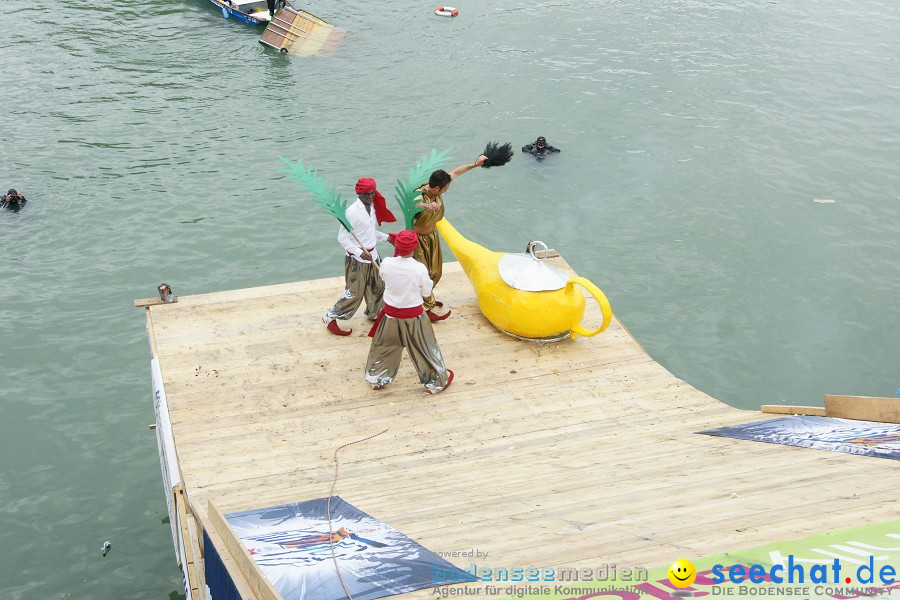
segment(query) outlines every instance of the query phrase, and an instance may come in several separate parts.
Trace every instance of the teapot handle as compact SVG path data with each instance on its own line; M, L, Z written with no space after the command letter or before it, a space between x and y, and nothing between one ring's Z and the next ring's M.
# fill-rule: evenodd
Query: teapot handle
M579 335L590 337L594 336L606 330L611 321L612 311L608 300L604 293L590 281L582 277L576 276L570 278L566 285L566 290L573 289L576 283L588 290L597 302L602 312L603 319L599 328L595 330L588 330L584 328L579 324L574 325L570 331L571 338L574 339Z

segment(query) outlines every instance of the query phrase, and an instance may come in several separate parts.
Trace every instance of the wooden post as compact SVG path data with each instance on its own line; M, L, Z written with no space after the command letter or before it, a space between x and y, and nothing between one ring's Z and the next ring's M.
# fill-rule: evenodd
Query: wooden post
M825 409L827 416L841 418L889 423L900 423L900 398L854 396L824 395Z
M811 416L826 416L826 409L822 407L783 405L761 405L761 413Z
M207 535L212 545L215 549L223 565L228 572L240 596L244 600L259 600L237 563L226 546L216 527L211 523L210 518L199 509L194 511L194 515L200 527L201 531L200 538L202 538L202 532Z
M189 527L185 495L183 485L179 483L173 489L174 498L182 540L185 550L186 569L190 591L190 600L205 600L205 581L202 576L202 571L197 568L197 557L200 548L193 545L197 541L192 538ZM202 595L200 590L204 590Z
M262 572L256 562L250 557L249 553L211 499L208 503L208 510L210 522L217 531L237 564L240 570L259 600L284 600Z

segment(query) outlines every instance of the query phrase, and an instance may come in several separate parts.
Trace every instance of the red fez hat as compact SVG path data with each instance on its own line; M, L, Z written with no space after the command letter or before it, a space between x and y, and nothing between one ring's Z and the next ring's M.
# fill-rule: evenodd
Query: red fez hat
M395 222L396 218L391 211L387 209L385 199L381 193L377 191L375 180L371 178L360 178L357 182L355 188L355 192L359 194L375 192L374 203L375 212L378 225L380 225L384 222Z
M360 178L357 182L355 188L356 193L367 193L376 191L376 183L374 179L370 178Z
M412 254L418 244L418 236L415 231L409 230L404 230L399 232L394 239L395 252L395 256L405 256Z

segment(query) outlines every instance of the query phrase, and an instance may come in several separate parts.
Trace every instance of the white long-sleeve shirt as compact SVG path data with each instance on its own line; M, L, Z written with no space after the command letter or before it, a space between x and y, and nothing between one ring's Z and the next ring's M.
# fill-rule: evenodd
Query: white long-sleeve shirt
M423 299L431 294L433 288L433 284L424 265L411 257L385 257L380 266L380 274L385 283L385 288L383 297L385 304L397 308L411 308L422 305Z
M359 198L346 209L346 217L353 229L353 233L357 236L366 249L373 248L370 253L375 260L379 257L375 247L377 241L388 241L388 235L378 230L374 207L371 208L371 213L367 211L365 206ZM342 247L358 261L364 263L371 262L361 258L362 249L352 235L344 227L340 226L338 240Z

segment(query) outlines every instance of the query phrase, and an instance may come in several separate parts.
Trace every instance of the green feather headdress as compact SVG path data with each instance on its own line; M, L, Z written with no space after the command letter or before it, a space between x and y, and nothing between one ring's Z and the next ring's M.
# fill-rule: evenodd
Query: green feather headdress
M405 218L405 229L412 229L414 216L423 209L415 207L419 200L420 194L415 190L428 180L432 172L443 167L449 157L450 148L438 154L435 149L428 155L423 156L409 172L406 177L398 179L395 188L395 198Z
M335 187L328 185L322 177L318 175L316 170L304 168L301 159L295 164L282 157L278 157L287 165L287 169L278 169L282 173L286 173L292 182L301 186L306 193L310 195L314 202L327 214L336 217L348 232L352 232L352 226L346 218L347 201L341 199L340 193L336 191Z

